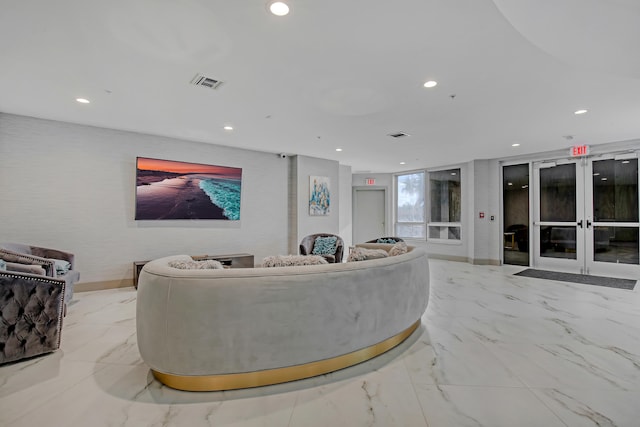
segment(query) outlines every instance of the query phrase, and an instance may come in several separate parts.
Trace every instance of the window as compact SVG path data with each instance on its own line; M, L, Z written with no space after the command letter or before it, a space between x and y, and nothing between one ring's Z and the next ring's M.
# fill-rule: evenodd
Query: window
M429 172L430 217L427 226L429 240L452 241L461 241L461 190L460 169L451 169L447 170Z
M426 237L425 222L425 172L415 172L396 176L396 214L395 235L399 237L416 238L420 238L424 239Z

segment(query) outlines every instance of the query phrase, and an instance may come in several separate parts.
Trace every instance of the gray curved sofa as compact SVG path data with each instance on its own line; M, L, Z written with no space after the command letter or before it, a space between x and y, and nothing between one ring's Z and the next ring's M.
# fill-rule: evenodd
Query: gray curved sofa
M429 272L427 256L423 249L411 247L408 253L392 257L356 262L295 267L207 270L181 270L167 266L170 260L192 260L187 254L157 259L146 264L140 274L137 299L137 338L140 354L158 380L171 387L186 390L220 390L251 387L279 383L322 374L349 366L374 357L402 342L418 327L429 299ZM365 246L389 249L392 245L370 244Z

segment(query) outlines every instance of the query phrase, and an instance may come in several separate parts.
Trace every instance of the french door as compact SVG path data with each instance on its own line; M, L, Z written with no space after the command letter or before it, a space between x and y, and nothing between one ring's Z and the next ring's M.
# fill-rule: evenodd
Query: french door
M640 235L638 161L636 152L618 156L602 156L551 162L538 162L533 165L534 202L533 217L533 265L537 268L578 273L640 279Z

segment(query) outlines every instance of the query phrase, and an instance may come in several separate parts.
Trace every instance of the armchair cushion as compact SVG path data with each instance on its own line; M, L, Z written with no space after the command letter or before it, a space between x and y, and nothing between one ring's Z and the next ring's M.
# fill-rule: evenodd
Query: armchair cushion
M337 237L333 236L329 236L325 237L317 237L314 243L312 253L314 255L333 255L336 251L336 247Z

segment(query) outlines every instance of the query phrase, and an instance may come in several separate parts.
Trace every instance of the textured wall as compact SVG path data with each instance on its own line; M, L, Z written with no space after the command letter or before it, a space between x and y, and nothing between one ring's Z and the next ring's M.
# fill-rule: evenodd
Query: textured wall
M247 252L254 254L257 263L265 256L287 252L287 162L272 154L148 135L39 119L0 113L0 241L13 241L58 248L74 252L82 283L132 279L132 261L183 253L191 254ZM135 221L135 161L138 156L238 167L243 168L241 221L183 220L155 221ZM337 163L332 178L337 193ZM320 167L312 173L327 175ZM337 209L331 218L337 220Z

